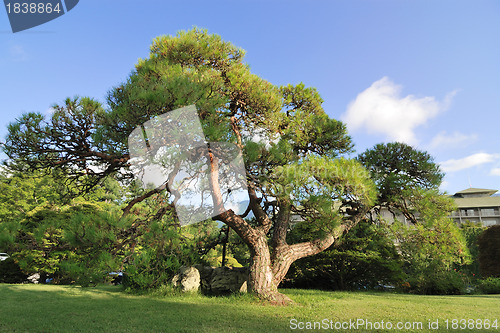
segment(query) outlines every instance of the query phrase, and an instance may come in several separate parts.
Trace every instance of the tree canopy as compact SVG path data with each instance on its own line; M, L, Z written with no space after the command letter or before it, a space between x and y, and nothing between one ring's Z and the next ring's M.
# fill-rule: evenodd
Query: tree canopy
M426 152L418 150L407 144L398 142L384 144L378 144L359 155L358 159L370 172L372 178L376 184L378 192L377 203L380 207L385 207L391 211L398 210L409 220L415 223L417 219L416 214L432 214L433 210L437 214L446 214L454 208L452 200L439 195L439 187L444 176L440 169L438 164L434 163L433 158Z
M245 51L218 37L196 28L173 36L160 36L153 41L148 58L140 60L127 80L109 91L106 107L88 97L67 99L63 105L55 105L53 115L46 121L42 115L34 113L26 114L10 126L5 149L10 159L10 167L15 170L56 168L65 174L79 191L86 191L100 184L107 176L114 176L122 181L132 179L127 138L135 128L159 115L184 106L195 104L207 141L234 143L243 153L248 189L248 210L239 216L230 208L213 218L230 226L249 247L251 259L250 289L266 298L277 301L288 301L276 290L293 260L320 252L329 246L363 217L375 198L375 187L368 172L358 161L346 158L345 154L352 151L353 144L343 123L329 117L322 108L323 101L316 90L302 84L281 86L275 86L251 72L244 60ZM293 217L308 221L317 231L318 239L288 244L286 236L291 227ZM159 187L145 192L130 201L123 209L126 216L134 205L159 192L168 192L168 188ZM159 219L173 208L168 202L157 207ZM217 161L213 159L210 166L212 186L218 187L215 171ZM251 211L254 219L247 219Z

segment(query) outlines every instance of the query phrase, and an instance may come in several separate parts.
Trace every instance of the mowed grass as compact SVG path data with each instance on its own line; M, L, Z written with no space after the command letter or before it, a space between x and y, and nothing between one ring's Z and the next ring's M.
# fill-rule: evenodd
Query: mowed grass
M164 296L146 295L132 295L122 292L119 287L105 286L94 288L84 288L68 286L38 285L16 285L0 284L0 332L282 332L299 331L299 323L330 322L355 322L362 320L374 324L384 322L385 326L390 321L394 326L399 322L409 325L422 322L422 329L418 326L404 330L378 329L361 325L355 329L328 329L328 331L347 332L381 332L385 331L412 332L443 332L447 331L474 332L480 331L495 332L500 330L491 328L487 330L471 329L446 330L445 320L462 319L479 319L500 320L500 295L436 296L423 296L387 293L365 292L331 292L304 290L282 290L297 303L287 307L267 305L249 295L225 297L209 297L193 294ZM439 329L428 329L428 322L439 320Z

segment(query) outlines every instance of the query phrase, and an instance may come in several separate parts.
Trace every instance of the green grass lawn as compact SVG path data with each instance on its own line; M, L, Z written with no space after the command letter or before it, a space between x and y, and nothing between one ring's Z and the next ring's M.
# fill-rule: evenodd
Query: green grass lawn
M316 322L329 323L363 320L372 322L372 328L360 325L358 329L327 329L338 332L379 332L383 331L414 332L458 332L476 332L480 329L451 330L452 319L481 319L498 320L500 326L500 295L440 296L422 296L386 293L364 292L331 292L300 290L284 290L297 304L286 307L265 305L251 296L209 297L194 294L177 296L131 295L120 291L119 287L104 286L95 288L43 285L16 285L0 284L0 332L272 332L313 331L298 329L299 323ZM421 322L423 329L391 330L376 329L376 324L383 321L384 325L401 323ZM428 329L428 322L439 320L439 330ZM498 332L500 329L491 328L485 332ZM446 330L446 319L451 328Z

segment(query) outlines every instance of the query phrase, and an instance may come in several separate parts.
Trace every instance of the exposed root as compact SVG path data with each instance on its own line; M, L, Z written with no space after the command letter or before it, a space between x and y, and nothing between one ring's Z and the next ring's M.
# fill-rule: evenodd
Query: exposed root
M272 292L262 295L258 295L261 299L272 305L277 306L287 306L295 303L293 300L286 295L278 292Z

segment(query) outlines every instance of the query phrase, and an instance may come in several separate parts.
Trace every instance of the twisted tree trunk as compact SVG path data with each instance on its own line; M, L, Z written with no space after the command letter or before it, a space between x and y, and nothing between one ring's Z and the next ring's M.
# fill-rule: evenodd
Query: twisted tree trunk
M292 263L298 259L316 254L322 252L334 243L344 232L352 227L359 222L360 218L356 218L348 223L340 225L330 234L326 238L297 244L289 245L285 242L271 251L266 234L263 231L251 226L241 217L235 214L232 210L228 210L218 216L218 219L234 229L235 231L249 247L251 255L251 261L249 281L249 290L253 292L263 299L268 300L275 304L285 305L293 302L289 297L278 292L278 287L286 275Z

